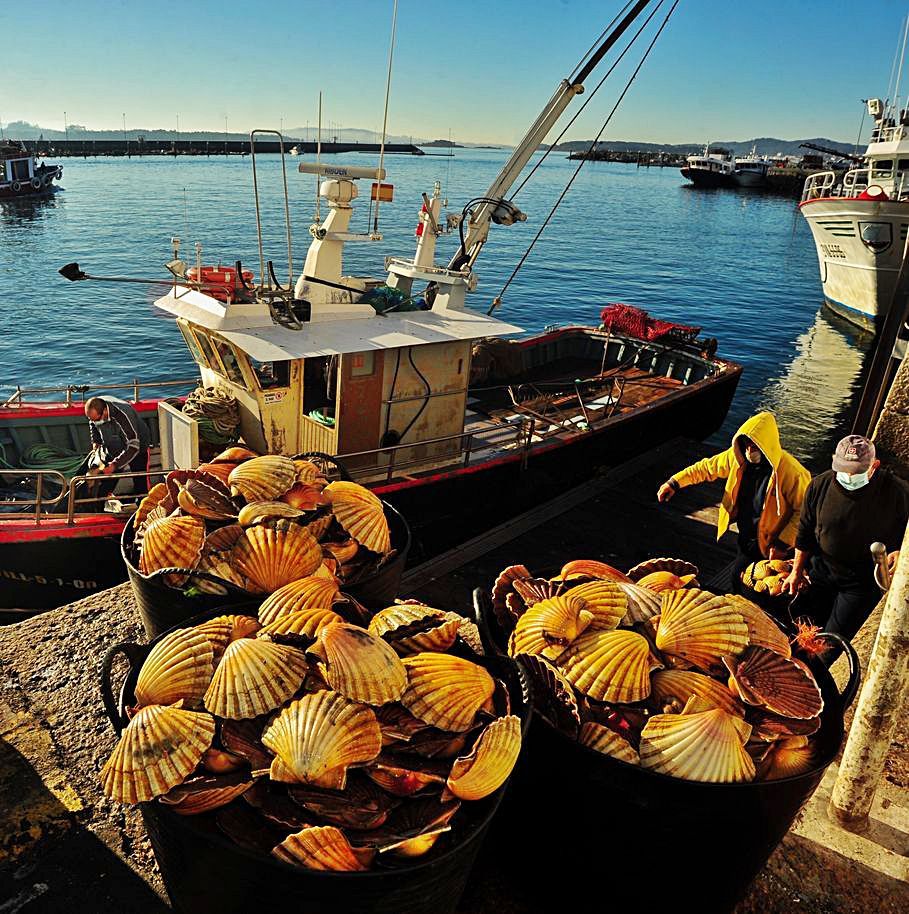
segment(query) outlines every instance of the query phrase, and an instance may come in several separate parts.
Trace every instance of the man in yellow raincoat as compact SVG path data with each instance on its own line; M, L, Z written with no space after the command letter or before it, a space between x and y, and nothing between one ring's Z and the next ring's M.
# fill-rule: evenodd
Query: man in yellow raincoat
M765 558L784 558L794 544L804 495L811 478L809 471L794 457L781 447L776 421L770 412L761 412L745 421L735 434L730 448L714 456L705 458L676 473L660 487L657 497L660 502L666 502L683 487L720 479L726 480L717 523L717 540L722 537L733 520L738 527L738 553L727 573L732 577L729 586L734 591L739 592L741 571L750 563Z

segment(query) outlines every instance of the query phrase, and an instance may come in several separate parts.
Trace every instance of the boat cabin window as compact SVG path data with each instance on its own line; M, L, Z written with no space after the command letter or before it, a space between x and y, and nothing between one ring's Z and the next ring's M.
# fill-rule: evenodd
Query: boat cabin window
M28 163L28 159L16 159L11 161L12 181L26 181L30 180Z
M281 360L258 362L250 357L249 361L259 387L262 390L289 386L290 380L290 360Z
M893 166L893 160L876 160L872 162L872 177L891 177Z
M177 324L181 332L195 362L199 364L207 367L207 363L203 354L190 329L178 321Z
M897 167L899 171L909 171L909 159L902 159L898 161L898 165Z
M242 387L246 388L246 382L240 364L233 346L228 342L217 338L213 338L214 344L219 354L226 373L227 378L232 382Z
M318 421L328 420L325 424L334 424L338 360L337 356L307 358L304 363L304 377L303 414Z
M208 364L210 368L223 375L225 372L217 355L216 355L211 342L206 334L200 331L196 331L195 336Z

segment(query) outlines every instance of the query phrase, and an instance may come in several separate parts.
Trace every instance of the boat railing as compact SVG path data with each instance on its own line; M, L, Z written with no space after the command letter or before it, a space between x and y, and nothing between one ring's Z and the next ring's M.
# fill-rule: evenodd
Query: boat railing
M492 422L481 428L413 443L407 443L339 455L338 460L345 464L352 478L356 480L374 479L381 477L390 482L395 475L414 467L425 467L436 460L451 463L457 461L464 467L468 467L478 454L488 450L497 450L507 446L504 439L513 438L510 449L520 453L525 467L536 431L536 420L532 418L519 418L500 422ZM418 448L424 452L418 457L402 459L404 452ZM439 448L438 457L426 456L425 448ZM388 463L384 465L369 463L370 458L387 458ZM447 444L457 445L448 452L443 448ZM368 461L360 466L354 465L356 461ZM513 436L508 436L508 430L513 430Z
M3 408L25 407L31 403L28 398L35 396L62 395L67 406L71 406L76 402L83 402L86 398L86 394L96 395L101 392L120 390L132 390L134 403L141 399L142 388L149 389L196 386L199 382L198 378L187 379L143 381L135 378L132 382L116 384L102 384L66 385L46 387L23 387L18 385L2 404ZM75 401L75 395L79 395L82 399Z
M802 202L815 199L837 195L834 190L837 182L837 174L833 171L826 171L812 174L807 178L803 189L802 198Z
M85 515L78 508L87 504L97 505L101 499L96 495L87 494L89 483L105 480L135 479L147 476L150 481L154 478L164 478L165 470L114 473L107 475L80 475L68 480L60 471L46 470L6 469L0 471L0 482L7 478L19 482L27 481L34 484L34 496L26 499L12 498L0 498L0 521L30 519L38 526L49 521L73 525L77 517ZM107 497L115 500L121 510L114 512L95 511L87 513L99 514L108 513L115 517L131 513L146 493L125 493ZM48 494L48 483L59 487L59 492ZM21 511L8 511L7 508L29 508ZM80 487L85 494L80 494Z

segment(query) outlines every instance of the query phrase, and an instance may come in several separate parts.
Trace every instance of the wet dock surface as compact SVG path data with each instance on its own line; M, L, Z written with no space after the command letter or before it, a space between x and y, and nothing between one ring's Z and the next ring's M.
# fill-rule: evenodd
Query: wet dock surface
M101 795L98 773L116 741L99 700L98 669L106 649L117 641L145 641L128 584L0 631L0 913L5 914L132 912L170 911L138 812L108 801ZM697 563L706 581L730 559L732 546L715 543L715 522L719 483L685 490L667 505L656 504L655 491L670 473L708 452L701 444L677 441L613 470L556 503L550 503L408 573L401 596L416 596L433 605L467 612L473 587L488 587L499 570L512 563L523 563L534 571L554 571L570 558L595 558L624 568L653 555L676 555ZM821 914L869 910L858 898L827 907L792 888L794 883L828 880L814 859L788 837L738 908L736 914L781 914L799 909ZM497 864L494 840L483 847L460 910L466 914L536 914L536 908L515 898Z

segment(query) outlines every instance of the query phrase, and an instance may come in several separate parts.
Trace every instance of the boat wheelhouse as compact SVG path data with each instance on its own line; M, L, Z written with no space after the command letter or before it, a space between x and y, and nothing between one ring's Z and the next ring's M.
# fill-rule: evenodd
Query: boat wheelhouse
M827 170L811 174L806 181L799 206L811 229L817 250L824 300L830 309L863 329L873 331L890 308L904 254L909 218L909 114L905 109L897 115L880 99L870 99L867 103L874 127L860 167L841 172Z
M766 157L757 155L754 148L750 155L734 158L734 178L737 186L749 188L760 187L765 185L768 171L772 162Z
M59 188L53 182L62 178L62 167L45 163L37 164L35 156L26 147L24 143L10 140L0 140L0 200L51 194Z

